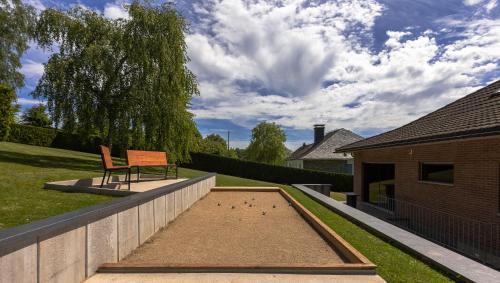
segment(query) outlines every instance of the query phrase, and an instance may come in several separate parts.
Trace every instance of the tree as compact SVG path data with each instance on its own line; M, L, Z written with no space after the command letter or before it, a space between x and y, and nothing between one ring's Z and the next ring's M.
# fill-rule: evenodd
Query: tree
M274 123L260 122L252 131L252 139L246 151L247 158L252 161L261 162L275 165L279 165L283 164L286 157L286 148L285 146L286 136L283 130L279 126Z
M24 86L24 76L18 71L21 66L20 59L22 55L28 48L28 42L32 30L31 27L35 14L33 8L25 4L20 0L0 0L0 83L4 84L14 89Z
M204 138L202 142L201 141L200 152L201 152L218 155L222 156L226 156L227 154L227 144L226 142L220 135L216 134L211 134Z
M46 112L46 106L42 104L39 104L39 105L31 107L24 112L21 118L21 119L24 124L41 127L46 127L50 126L50 120Z
M4 84L0 84L0 141L5 140L8 138L10 131L11 125L14 124L14 120L15 114L18 110L18 105L14 104L16 98L14 90L10 87Z
M191 98L199 93L195 76L186 67L188 60L184 35L186 31L186 23L171 4L156 6L149 4L142 5L135 0L128 8L130 19L110 20L93 11L77 7L65 12L49 9L45 10L41 15L34 33L41 47L49 48L56 42L59 46L58 52L51 56L45 67L45 71L34 92L34 97L45 97L48 102L48 109L56 126L72 132L77 132L85 136L96 133L106 140L109 146L116 145L123 149L131 144L145 149L166 150L173 159L186 159L195 142L197 129L192 116L188 109Z
M234 149L234 150L238 159L247 159L247 156L246 149L243 149L238 148Z

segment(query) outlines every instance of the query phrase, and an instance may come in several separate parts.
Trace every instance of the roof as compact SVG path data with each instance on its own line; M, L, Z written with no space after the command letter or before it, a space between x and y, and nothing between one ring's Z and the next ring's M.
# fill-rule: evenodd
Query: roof
M348 130L341 128L327 133L321 142L305 145L302 146L292 153L288 160L295 160L314 159L318 160L333 159L351 159L350 153L347 155L343 153L335 153L336 149L344 145L363 139L364 138Z
M449 140L464 138L488 136L500 134L500 80L491 84L449 104L410 123L396 129L356 142L347 145L337 149L337 152L347 152L365 149L387 147L401 145L406 145Z

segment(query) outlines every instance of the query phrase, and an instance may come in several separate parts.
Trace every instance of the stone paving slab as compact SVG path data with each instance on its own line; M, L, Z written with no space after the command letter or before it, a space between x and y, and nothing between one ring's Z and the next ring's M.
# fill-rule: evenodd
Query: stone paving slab
M298 184L292 185L325 206L349 219L354 222L362 225L370 230L374 231L385 238L402 246L448 272L462 277L473 282L483 283L500 282L500 272L450 250L391 224L333 199L306 187Z
M107 185L105 181L102 189L100 186L102 181L102 177L98 177L86 179L81 179L49 182L44 184L44 189L57 190L67 192L77 192L119 196L124 196L146 191L188 180L184 178L172 179L163 179L163 175L143 174L141 176L141 181L137 183L137 174L132 174L131 183L129 192L127 182L124 181L125 175L112 175Z
M106 274L100 274L98 273L84 282L87 283L105 283L109 282L118 283L141 282L146 283L171 282L190 283L215 282L220 283L244 283L265 282L269 283L286 282L317 283L327 282L348 283L357 283L361 282L370 283L381 283L385 282L380 276L376 275L321 275L299 274L260 274L238 273L167 273L145 274L130 273L124 274L114 274L110 273Z

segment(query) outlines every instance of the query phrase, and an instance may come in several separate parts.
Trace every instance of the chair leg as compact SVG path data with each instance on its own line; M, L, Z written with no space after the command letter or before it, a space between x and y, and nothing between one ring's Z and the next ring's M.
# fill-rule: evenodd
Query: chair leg
M107 169L106 171L105 169L104 174L100 187L102 188L104 183L104 181L106 177Z
M108 175L108 177L106 183L107 185L109 182L109 181L111 174L111 170Z

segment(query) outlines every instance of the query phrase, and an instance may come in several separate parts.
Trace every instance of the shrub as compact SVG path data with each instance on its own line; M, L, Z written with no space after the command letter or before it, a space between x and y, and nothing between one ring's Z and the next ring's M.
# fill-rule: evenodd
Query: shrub
M27 125L13 124L12 126L11 133L8 139L8 141L25 144L40 146L50 147L52 144L58 133L58 131L54 129L49 128L45 128Z
M16 97L13 89L3 84L0 84L0 141L5 140L8 138L12 124L14 124L14 116L18 108L13 104Z
M182 164L183 167L235 176L283 184L332 184L332 190L342 192L348 192L353 190L353 179L352 175L324 172L280 166L271 165L242 160L203 153L191 153L191 162Z
M83 137L77 134L69 134L57 129L39 127L19 124L13 124L10 136L9 136L8 141L13 142L32 145L65 149L73 150L92 153L98 153L99 150L98 146L104 142L97 136ZM118 156L119 154L119 147L113 147L113 155Z

